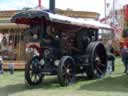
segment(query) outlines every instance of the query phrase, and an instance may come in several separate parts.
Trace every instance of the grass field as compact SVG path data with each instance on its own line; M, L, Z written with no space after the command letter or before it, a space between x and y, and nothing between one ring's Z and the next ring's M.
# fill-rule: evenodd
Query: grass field
M7 72L4 73L4 75L0 75L0 96L128 96L128 75L126 75L123 73L124 69L124 67L120 60L120 58L117 58L116 61L116 68L114 73L106 75L104 78L95 80L89 80L85 77L78 77L76 83L68 87L62 87L56 82L58 82L56 77L46 77L43 83L37 86L34 86L30 87L25 85L24 74L24 72L15 72L14 75L11 75Z

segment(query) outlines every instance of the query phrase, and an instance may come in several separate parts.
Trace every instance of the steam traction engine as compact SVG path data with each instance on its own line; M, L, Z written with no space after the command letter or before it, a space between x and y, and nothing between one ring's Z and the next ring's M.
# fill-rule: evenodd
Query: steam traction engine
M86 73L89 78L94 78L99 77L105 74L106 70L107 57L106 52L104 45L100 42L98 40L98 31L101 27L96 24L90 23L86 20L73 18L59 15L48 12L44 10L31 10L33 9L23 12L17 14L12 17L11 22L19 24L24 24L29 25L29 28L27 32L28 32L30 37L28 45L28 49L33 49L33 54L31 58L27 63L25 67L25 78L29 85L35 85L41 83L42 80L45 75L57 75L60 83L60 85L65 86L72 84L75 80L75 78L76 74L81 73Z

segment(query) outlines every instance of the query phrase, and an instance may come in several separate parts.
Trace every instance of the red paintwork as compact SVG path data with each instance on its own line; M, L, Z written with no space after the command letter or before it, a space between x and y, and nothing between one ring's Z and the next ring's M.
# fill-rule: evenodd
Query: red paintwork
M28 25L33 24L43 24L41 23L46 24L48 22L43 16L40 20L40 18L34 18L32 19L28 18L30 19L26 18L22 18L16 19L16 23L19 24L30 24Z
M37 50L41 57L42 54L42 51L39 43L28 43L26 46L26 48L33 48Z

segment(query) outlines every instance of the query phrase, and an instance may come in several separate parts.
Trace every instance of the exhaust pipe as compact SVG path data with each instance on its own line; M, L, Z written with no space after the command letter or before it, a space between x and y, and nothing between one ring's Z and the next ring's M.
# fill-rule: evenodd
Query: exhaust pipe
M49 0L49 8L52 13L55 13L55 0Z

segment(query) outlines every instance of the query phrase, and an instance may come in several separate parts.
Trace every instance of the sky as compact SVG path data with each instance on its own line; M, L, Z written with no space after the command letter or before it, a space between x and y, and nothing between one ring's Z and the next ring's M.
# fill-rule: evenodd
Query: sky
M91 11L100 13L101 17L104 17L104 0L56 0L56 8L65 9L69 8L74 10L87 11ZM21 9L25 7L32 7L32 8L37 6L38 4L38 0L0 0L0 10L17 10ZM128 0L115 0L116 2L116 8L120 8L125 4L128 2ZM42 5L47 8L48 8L49 2L49 0L42 0ZM111 8L112 10L112 1L114 0L106 0L107 3L109 3L109 8L108 6L107 10L108 12Z

